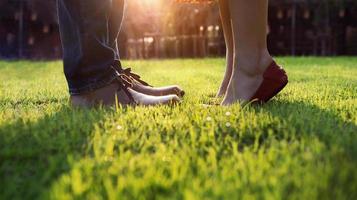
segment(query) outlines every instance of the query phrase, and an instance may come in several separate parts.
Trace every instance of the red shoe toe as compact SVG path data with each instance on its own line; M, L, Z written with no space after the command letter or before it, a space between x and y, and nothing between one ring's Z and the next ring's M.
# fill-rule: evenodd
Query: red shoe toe
M273 61L263 74L263 81L262 83L256 92L251 99L251 101L256 101L261 103L265 103L275 96L287 85L288 81L288 77L285 71Z

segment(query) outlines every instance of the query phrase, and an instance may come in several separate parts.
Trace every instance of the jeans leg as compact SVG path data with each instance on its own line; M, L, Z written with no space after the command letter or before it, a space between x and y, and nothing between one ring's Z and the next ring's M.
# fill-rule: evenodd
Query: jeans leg
M77 95L83 93L92 91L110 84L117 76L115 71L111 66L114 61L119 58L118 52L116 46L116 42L118 34L120 28L120 24L115 27L116 31L111 27L117 20L112 17L115 7L121 4L120 2L124 3L124 0L57 0L61 39L63 48L64 71L69 87L69 91L71 95ZM120 23L123 13L120 9L116 11L115 17L120 16Z
M111 46L114 50L115 48L115 58L116 60L120 60L120 55L119 53L117 40L121 27L124 15L124 10L125 0L113 0L113 5L111 9L108 26L109 28L109 37L111 42Z

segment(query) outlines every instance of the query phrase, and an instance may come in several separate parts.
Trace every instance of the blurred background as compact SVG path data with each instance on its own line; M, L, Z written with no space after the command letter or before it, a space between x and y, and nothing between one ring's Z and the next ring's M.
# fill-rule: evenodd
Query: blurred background
M118 42L122 59L175 58L216 57L225 55L225 45L219 15L218 6L214 3L199 4L177 3L172 0L127 0L125 18ZM309 55L320 56L357 55L357 0L270 0L268 41L270 52L274 55L290 55L294 56ZM58 30L58 26L55 0L0 0L0 59L61 59L61 47Z

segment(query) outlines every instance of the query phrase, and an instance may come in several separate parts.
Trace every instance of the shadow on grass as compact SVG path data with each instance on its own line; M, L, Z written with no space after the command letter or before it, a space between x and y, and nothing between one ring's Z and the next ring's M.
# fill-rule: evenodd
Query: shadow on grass
M307 137L311 136L316 137L328 147L326 148L338 147L344 151L352 160L357 160L357 138L356 136L357 126L353 123L343 119L336 110L328 110L322 109L315 105L313 105L300 101L293 102L285 101L272 101L267 107L257 108L272 114L273 116L278 117L281 121L285 121L289 126L295 130L296 137Z
M93 133L94 125L101 122L105 115L104 110L78 110L74 111L66 106L55 113L46 115L40 119L31 122L25 121L20 119L10 124L4 125L0 127L0 199L37 199L44 196L55 180L63 174L70 170L70 165L69 160L77 160L82 158L89 151L90 139Z
M102 121L106 117L108 112L101 110L80 110L74 111L65 107L55 113L47 115L36 121L28 122L20 120L0 127L0 199L37 199L46 195L49 189L58 178L71 170L71 165L70 160L80 160L85 156L91 153L90 145L94 130L94 126ZM287 124L289 129L295 130L296 138L303 137L315 136L329 148L337 147L343 150L343 159L347 158L356 161L357 149L357 142L355 134L357 128L355 124L345 121L336 113L302 102L274 101L265 106L254 108L258 111L266 112L271 114ZM254 133L262 130L252 130L252 134L241 140L244 146L248 146L253 144L255 138ZM268 132L269 129L279 134L282 130L271 123L268 127L263 127L263 131ZM349 190L350 187L345 187L343 191L350 194L354 192ZM287 139L283 135L281 139ZM336 170L341 169L336 166ZM337 184L342 181L336 181Z
M355 170L357 162L357 126L352 122L342 118L339 114L337 110L328 110L322 109L317 106L302 102L275 101L266 107L260 108L287 123L290 127L295 130L295 138L299 140L303 138L306 140L316 138L325 145L325 151L312 162L312 164L325 163L328 180L326 187L318 188L318 199L356 199L357 195L355 188L357 187L356 178L357 174ZM285 192L286 197L289 197L289 194L294 187L292 187Z

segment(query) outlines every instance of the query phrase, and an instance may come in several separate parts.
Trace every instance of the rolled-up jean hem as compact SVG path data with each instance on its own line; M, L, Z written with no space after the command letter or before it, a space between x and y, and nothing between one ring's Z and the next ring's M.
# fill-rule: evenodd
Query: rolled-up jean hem
M69 85L69 92L71 96L80 95L86 93L91 92L109 85L114 82L117 78L118 76L116 70L112 69L111 69L103 76L101 76L101 78L89 80L90 81L81 81L81 82L80 86L70 81L68 81Z

